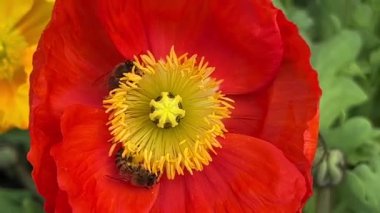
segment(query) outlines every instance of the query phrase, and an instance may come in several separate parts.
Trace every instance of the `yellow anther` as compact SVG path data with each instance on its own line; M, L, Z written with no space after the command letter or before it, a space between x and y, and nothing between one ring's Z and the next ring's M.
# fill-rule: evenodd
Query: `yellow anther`
M177 57L173 47L167 57L156 59L151 52L134 58L134 71L125 74L120 80L118 88L113 89L103 103L109 116L108 128L112 136L111 154L116 146L120 145L126 150L124 154L132 155L143 168L154 174L161 174L165 173L168 179L174 179L176 175L182 175L186 172L191 174L195 171L200 171L212 161L212 153L216 154L215 148L221 147L217 137L224 137L224 133L227 132L222 120L229 117L233 108L233 101L220 92L221 81L211 77L215 68L209 66L203 57L198 60L196 55L188 56L186 53Z

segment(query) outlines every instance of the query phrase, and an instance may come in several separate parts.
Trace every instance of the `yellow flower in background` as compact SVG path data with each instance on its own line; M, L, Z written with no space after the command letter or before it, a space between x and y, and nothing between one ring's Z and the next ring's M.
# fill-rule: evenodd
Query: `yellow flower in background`
M32 69L32 57L38 41L42 32L50 17L53 4L54 1L48 0L0 0L0 132L3 132L11 128L15 127L24 129L28 127L29 113L29 99L28 95L29 89L29 75Z

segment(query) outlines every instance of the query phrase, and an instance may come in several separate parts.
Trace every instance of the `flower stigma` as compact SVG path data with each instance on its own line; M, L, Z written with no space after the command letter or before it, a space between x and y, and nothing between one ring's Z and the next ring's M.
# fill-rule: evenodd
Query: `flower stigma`
M211 152L216 153L215 148L222 147L216 138L223 137L227 130L222 122L224 118L229 118L233 108L233 101L224 95L219 89L222 81L210 77L216 68L208 66L203 57L197 61L197 55L188 56L188 54L177 56L173 46L170 52L164 59L157 60L151 52L134 57L133 66L130 71L123 73L117 88L111 90L103 102L106 111L109 115L108 127L112 137L110 140L112 144L109 155L113 155L116 147L122 146L123 150L122 157L131 156L148 171L154 174L161 174L166 173L167 179L174 179L176 175L183 175L186 169L191 175L194 171L200 171L212 161Z
M178 125L180 120L185 117L185 110L182 109L182 98L178 95L174 96L174 95L168 92L162 92L160 96L153 100L153 98L150 103L151 108L151 112L149 116L152 121L160 128L167 128L174 127Z

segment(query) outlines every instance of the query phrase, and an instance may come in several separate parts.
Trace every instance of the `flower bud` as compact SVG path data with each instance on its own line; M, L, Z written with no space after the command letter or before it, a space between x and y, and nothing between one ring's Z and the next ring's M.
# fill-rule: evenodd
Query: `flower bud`
M338 185L342 181L344 174L344 168L345 162L343 153L339 150L334 149L327 151L320 149L319 148L315 163L314 164L313 173L316 185L320 187L333 186Z

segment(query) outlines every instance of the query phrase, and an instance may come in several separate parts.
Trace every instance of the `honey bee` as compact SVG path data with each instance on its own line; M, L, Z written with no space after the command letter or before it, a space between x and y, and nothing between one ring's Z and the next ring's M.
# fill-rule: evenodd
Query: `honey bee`
M122 154L124 149L120 149L116 155L115 164L116 162L116 167L118 168L120 177L122 181L128 182L133 185L138 187L142 187L150 189L151 188L156 184L158 183L160 175L152 173L146 169L140 164L142 163L136 163L132 161L134 161L133 156L129 155L128 155L123 158Z
M116 66L113 71L111 76L110 77L108 82L109 90L112 90L118 87L119 86L119 82L120 80L124 75L126 73L132 72L132 70L134 66L133 61L129 60L125 60L127 61L121 63L117 65ZM142 74L141 70L136 69L135 72L138 75L142 76Z
M110 77L108 82L109 88L109 90L112 90L118 87L119 85L120 77L121 79L124 75L124 73L127 73L132 71L133 67L134 66L132 61L131 60L127 60L127 61L121 63L117 65L116 66L113 71L111 76Z

